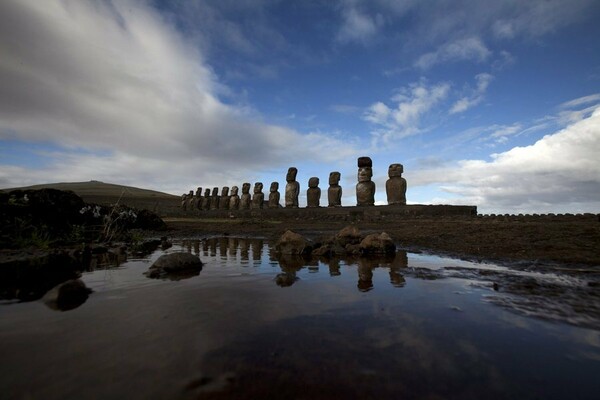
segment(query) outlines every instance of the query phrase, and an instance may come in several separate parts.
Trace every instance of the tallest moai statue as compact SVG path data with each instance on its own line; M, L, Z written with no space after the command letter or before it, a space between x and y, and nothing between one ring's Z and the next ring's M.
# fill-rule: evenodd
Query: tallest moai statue
M373 206L375 201L374 199L376 187L375 183L371 181L373 173L372 170L372 160L368 157L358 157L358 181L356 188L357 206Z

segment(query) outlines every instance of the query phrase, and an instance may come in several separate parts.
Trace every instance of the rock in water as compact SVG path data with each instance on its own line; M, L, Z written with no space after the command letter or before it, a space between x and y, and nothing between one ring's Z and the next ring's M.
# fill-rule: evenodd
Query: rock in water
M179 277L181 279L193 276L198 275L202 268L202 263L199 257L190 253L177 252L179 253L164 254L158 258L145 274L150 278L171 278L171 279Z
M79 279L73 279L62 283L56 286L46 293L43 298L44 303L49 307L55 310L66 311L71 310L78 307L86 301L92 291L92 290L86 287L83 281Z
M360 252L364 254L392 254L396 252L396 247L393 241L387 233L383 232L380 234L371 234L365 237L360 243Z
M281 236L277 242L276 247L276 251L281 254L293 255L294 254L299 255L304 253L310 250L308 245L308 241L301 235L294 232L290 230L288 230Z

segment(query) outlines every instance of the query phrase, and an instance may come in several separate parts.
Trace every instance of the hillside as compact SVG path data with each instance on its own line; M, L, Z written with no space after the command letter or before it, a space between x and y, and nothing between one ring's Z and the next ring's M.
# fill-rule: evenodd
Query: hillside
M47 188L72 191L82 198L87 203L93 203L107 205L114 204L118 202L132 207L151 210L163 216L178 214L181 198L177 196L157 191L128 186L106 183L98 181L91 181L87 182L74 182L52 183L16 188L1 189L7 192L13 190L37 190Z

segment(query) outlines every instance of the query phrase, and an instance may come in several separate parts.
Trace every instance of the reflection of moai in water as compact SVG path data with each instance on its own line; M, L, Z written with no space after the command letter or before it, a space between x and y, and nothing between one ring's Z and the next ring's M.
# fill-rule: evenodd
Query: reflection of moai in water
M278 191L279 186L279 182L272 182L270 188L269 198L268 203L268 208L279 208L280 194Z
M229 195L229 187L223 186L219 202L219 209L223 209L225 210L229 209L230 196Z
M262 209L263 207L264 200L263 185L261 182L256 182L254 188L254 193L252 197L252 201L251 206L252 209Z
M389 178L386 182L386 186L387 200L389 205L406 205L406 191L407 187L406 180L402 178L403 168L403 164L390 164L388 171Z
M373 206L375 201L374 199L376 187L374 182L371 181L372 175L372 160L368 157L358 157L358 181L356 188L357 206Z
M335 171L330 173L329 178L328 199L328 207L337 207L341 206L342 189L339 183L341 175L339 172Z
M287 182L285 190L285 208L298 208L298 198L300 190L300 186L296 179L297 172L297 168L293 167L290 167L286 176L286 180Z
M229 202L229 209L232 210L238 210L240 205L240 198L238 194L238 187L234 185L231 189L231 194Z
M202 210L208 210L210 209L211 201L210 189L206 188L205 191L204 196L202 200Z
M243 183L242 188L242 194L240 200L240 205L239 209L246 210L250 209L251 197L250 192L249 194L250 188L250 183Z
M210 207L211 210L215 210L219 208L219 205L220 197L218 194L218 188L216 187L214 187L212 191L212 193Z
M312 208L321 206L320 205L321 189L318 187L319 183L319 177L311 177L309 180L309 187L307 191L307 207Z

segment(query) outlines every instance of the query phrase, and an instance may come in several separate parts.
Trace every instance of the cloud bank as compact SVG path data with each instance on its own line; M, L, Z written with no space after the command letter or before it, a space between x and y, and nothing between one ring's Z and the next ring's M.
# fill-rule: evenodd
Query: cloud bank
M331 152L329 146L338 144L336 140L317 133L305 135L285 127L262 122L260 116L244 107L223 103L218 97L224 90L196 47L182 38L176 29L142 1L117 1L113 2L10 0L0 4L0 140L53 143L63 148L63 152L47 156L48 168L43 172L23 167L0 166L0 185L4 187L47 181L103 179L143 185L146 178L152 177L150 186L176 192L204 181L216 185L223 176L251 176L266 168L287 165L295 159L333 161L355 153L353 146L346 141L339 152Z

